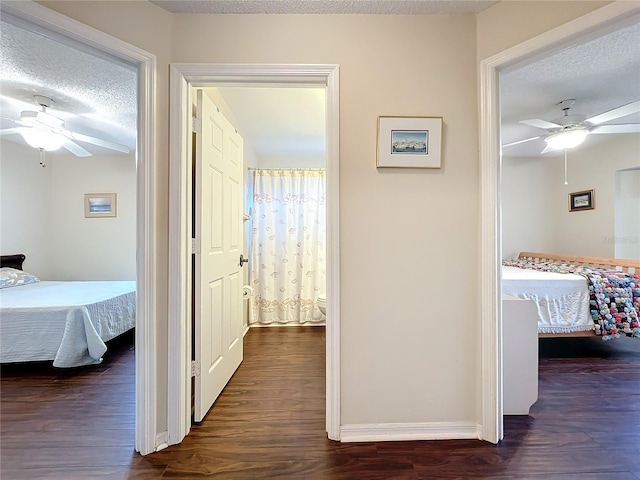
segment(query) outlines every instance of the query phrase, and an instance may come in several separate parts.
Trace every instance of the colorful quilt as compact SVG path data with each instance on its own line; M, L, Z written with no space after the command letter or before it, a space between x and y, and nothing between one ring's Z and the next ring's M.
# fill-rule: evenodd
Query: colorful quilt
M640 277L636 274L565 264L555 261L543 260L535 261L524 259L503 260L503 265L529 269L561 273L571 273L580 275L586 278L590 295L590 311L595 324L595 333L602 336L603 340L608 340L619 337L623 334L635 337L640 337Z

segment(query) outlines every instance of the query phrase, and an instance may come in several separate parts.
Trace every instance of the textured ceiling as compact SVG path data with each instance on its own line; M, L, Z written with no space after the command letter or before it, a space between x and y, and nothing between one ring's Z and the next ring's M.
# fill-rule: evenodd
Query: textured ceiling
M427 14L436 15L459 14L477 14L498 1L464 0L173 0L150 0L155 4L173 13L207 13L230 14L368 14L413 15Z
M137 73L133 68L113 60L98 56L66 39L63 43L54 38L13 25L3 20L0 24L1 30L0 69L0 110L2 118L1 127L5 129L18 126L7 119L18 119L22 110L39 110L40 106L35 102L34 95L41 95L51 98L54 102L47 111L65 121L65 127L69 130L126 145L133 151L136 143L136 105ZM113 151L78 142L84 148L93 153L118 153ZM1 137L8 140L23 143L21 135L14 134ZM62 149L57 152L67 153Z
M545 130L517 123L522 120L535 118L550 121L562 117L562 112L555 104L566 99L575 99L575 103L570 110L570 114L584 114L587 118L640 99L640 22L568 48L510 72L500 75L502 131L502 142L506 143L545 134ZM537 156L546 145L543 139L532 141L503 149L503 156ZM590 135L580 148L586 148L595 142L606 140L611 135ZM640 123L640 113L605 123Z
M128 66L35 32L29 32L10 24L3 18L1 23L0 76L0 113L2 117L17 118L22 110L37 110L33 95L48 95L56 102L49 111L64 119L68 129L135 147L136 109L136 72ZM560 51L529 65L501 74L502 143L545 134L543 130L520 124L519 120L534 118L552 121L562 114L555 105L562 100L572 97L576 102L570 113L582 113L588 117L633 101L640 99L640 24L636 24ZM307 105L300 99L291 101L280 97L280 92L257 92L240 96L228 87L229 104L243 122L242 128L251 134L261 155L281 155L283 151L278 139L287 138L293 143L294 133L310 145L318 145L319 126L324 127L324 110L316 110L317 98L300 115L290 105ZM545 147L542 139L505 149L504 155L537 155ZM640 123L640 114L618 119L614 123ZM591 135L583 146L605 139L610 135ZM94 153L111 152L86 145L81 145ZM2 118L1 128L9 128L16 125ZM19 134L3 137L20 143ZM273 114L265 116L255 114L269 109ZM260 132L273 132L272 141ZM294 122L286 120L289 115L298 119ZM253 2L226 2L246 5ZM347 2L359 5L371 2ZM259 93L269 96L260 100ZM455 2L444 2L453 7ZM262 119L265 125L255 123ZM308 131L301 130L308 124Z

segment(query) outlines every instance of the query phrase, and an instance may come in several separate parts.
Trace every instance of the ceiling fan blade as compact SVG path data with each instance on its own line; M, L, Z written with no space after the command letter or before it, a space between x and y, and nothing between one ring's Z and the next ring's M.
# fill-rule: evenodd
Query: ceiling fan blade
M74 142L70 139L67 139L61 146L78 157L87 157L92 156L92 154Z
M511 146L516 145L523 143L541 138L543 137L541 136L534 136L536 137L532 137L517 141L508 143L501 146L504 147L502 148Z
M562 125L557 124L540 119L528 119L526 120L521 120L519 123L525 124L531 126L543 129L551 129L562 128Z
M74 132L69 131L65 131L64 134L71 139L99 146L124 153L129 153L130 149L126 146L109 141L97 138Z
M547 144L543 150L542 149L541 154L547 153L552 151L556 151L556 149Z
M0 130L0 136L6 135L19 133L19 130L16 128L11 128L7 129L4 129Z
M640 100L621 106L587 119L586 122L587 122L593 125L597 125L625 116L640 112Z
M31 126L43 125L49 128L54 129L62 128L64 124L63 120L50 114L45 111L29 111L22 111L20 115L19 122L24 125Z
M600 134L606 134L629 133L640 133L640 124L620 124L616 125L603 125L597 126L591 129L589 133Z

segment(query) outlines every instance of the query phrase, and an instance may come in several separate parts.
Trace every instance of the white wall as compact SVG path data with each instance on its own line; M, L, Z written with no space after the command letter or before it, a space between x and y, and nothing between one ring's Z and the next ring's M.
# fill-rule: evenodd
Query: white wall
M475 207L478 192L477 165L476 112L475 16L433 16L193 15L175 14L173 60L184 62L313 63L337 63L341 66L340 169L341 194L342 356L342 424L446 421L475 423L478 394L475 383L478 299L476 275L468 267L476 264L477 214ZM379 115L442 115L445 122L442 170L376 170L377 119ZM436 308L424 308L446 297L453 282L464 303L458 305L459 328L455 336L436 333L444 321ZM453 376L448 368L432 368L438 364L448 364L449 358L461 367ZM463 269L470 274L461 277L458 272Z
M613 242L615 258L632 259L640 260L640 166L639 168L617 171L615 177L615 226Z
M326 156L314 156L308 155L306 156L259 156L255 165L254 166L258 168L326 168Z
M51 186L51 169L39 166L40 157L38 150L5 140L0 140L0 253L4 255L22 253L27 256L23 268L42 279L52 279L53 275L49 252L52 225L50 212Z
M611 240L615 235L615 171L640 166L640 134L625 134L611 137L590 148L577 149L569 154L569 185L562 185L554 192L558 215L555 226L555 248L557 253L609 257L614 257L615 253L614 249L615 243ZM570 212L568 206L568 193L595 189L595 209L583 211ZM557 175L562 175L561 170Z
M588 142L568 153L568 185L564 185L563 157L503 158L503 258L509 258L521 251L607 257L615 257L615 217L615 180L617 171L640 166L640 134L625 134L612 136L594 144ZM595 209L570 212L568 199L569 193L594 189ZM630 209L629 216L635 215L636 223L640 206L637 202L634 210Z
M550 193L557 184L562 182L562 177L558 177L554 166L560 160L556 158L543 157L525 158L515 158L503 157L502 164L501 192L502 204L502 236L503 258L515 258L521 251L544 252L552 252L554 247L553 236L553 229L547 227L550 223L549 212L555 211L554 198Z
M23 268L44 280L135 280L135 208L136 176L133 155L108 155L83 158L62 154L47 154L47 168L39 166L39 153L35 149L3 140L1 160L1 233L0 238L2 253L23 253L28 257ZM116 218L84 218L84 193L117 193L118 211Z
M82 159L71 155L60 155L50 161L52 192L50 202L52 226L51 247L50 251L53 270L58 280L136 280L136 173L134 155L96 155ZM84 195L88 193L116 193L117 205L117 217L84 218Z

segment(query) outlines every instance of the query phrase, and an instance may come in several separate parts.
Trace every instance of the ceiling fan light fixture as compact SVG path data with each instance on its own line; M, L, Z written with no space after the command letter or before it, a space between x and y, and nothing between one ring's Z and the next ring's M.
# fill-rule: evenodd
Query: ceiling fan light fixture
M44 129L34 128L20 128L19 132L26 142L28 144L33 148L42 149L46 151L54 151L61 148L66 139L61 135Z
M589 132L585 129L579 128L581 129L575 129L565 130L552 134L545 138L545 140L549 147L558 150L568 149L573 148L581 144L586 138Z

